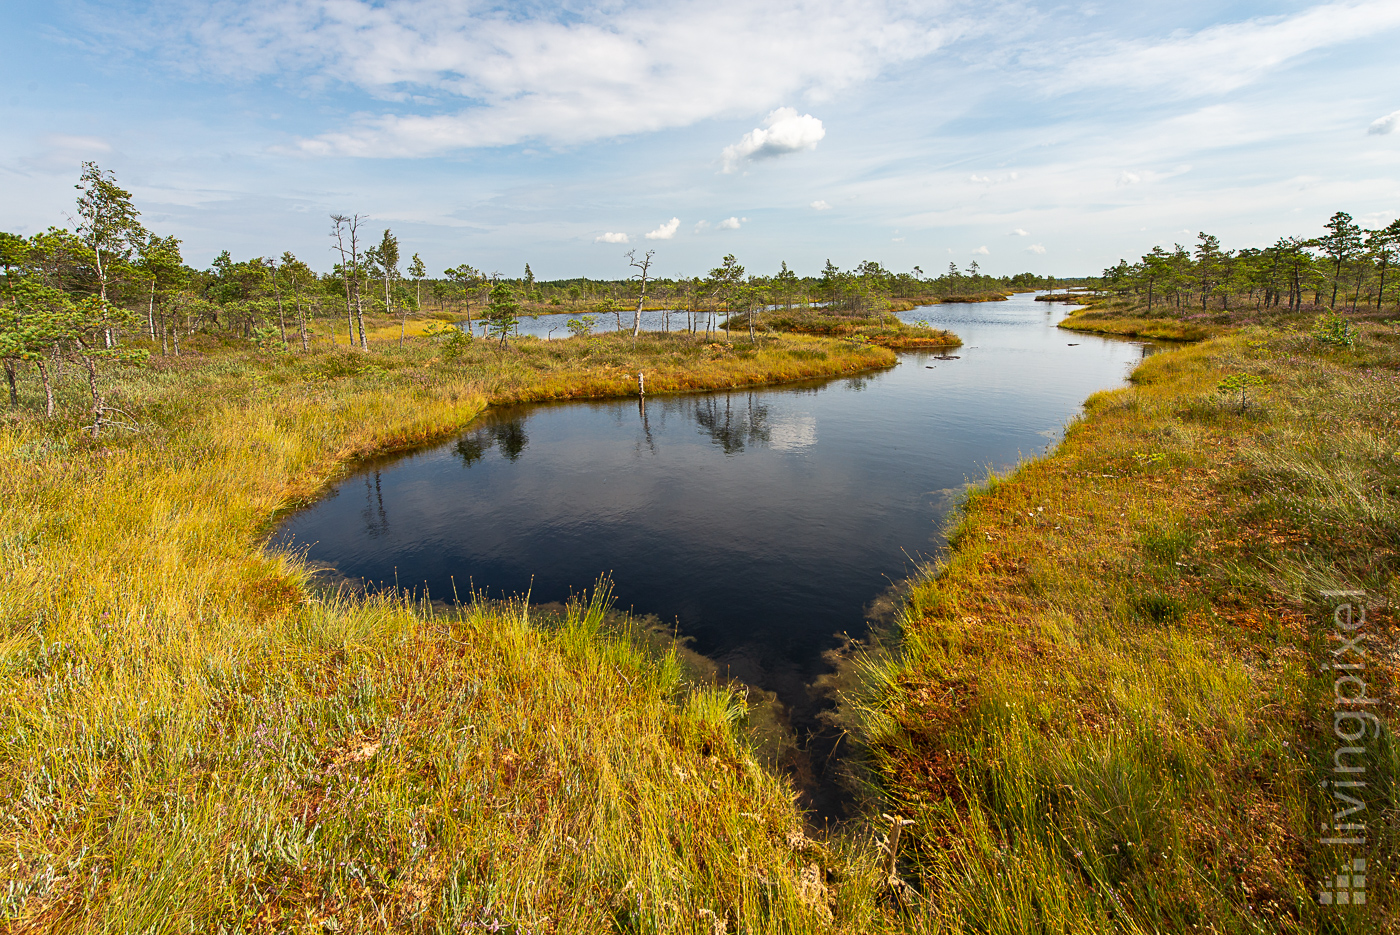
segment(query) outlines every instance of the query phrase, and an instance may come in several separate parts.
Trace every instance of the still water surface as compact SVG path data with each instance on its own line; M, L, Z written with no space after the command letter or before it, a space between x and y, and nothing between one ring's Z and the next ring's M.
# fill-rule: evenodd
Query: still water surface
M493 410L453 442L371 463L315 505L288 518L273 544L302 550L351 578L427 588L435 598L474 587L496 597L529 593L533 602L561 601L610 574L619 606L659 616L735 676L770 689L799 710L807 705L806 687L823 668L821 655L844 632L860 636L869 603L941 546L943 518L964 483L1046 450L1089 393L1120 384L1148 349L1143 345L1056 330L1066 308L1022 295L1002 303L939 305L903 314L960 334L959 360L939 361L929 352L904 352L897 367L866 375L791 386L671 397L533 405Z

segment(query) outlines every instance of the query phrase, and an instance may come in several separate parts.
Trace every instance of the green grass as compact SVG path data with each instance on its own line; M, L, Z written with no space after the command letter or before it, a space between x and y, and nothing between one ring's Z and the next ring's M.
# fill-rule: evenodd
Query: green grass
M1400 598L1400 333L1390 324L1363 324L1353 349L1328 348L1303 327L1286 331L1252 328L1147 359L1127 389L1095 395L1056 453L971 492L947 559L913 587L898 642L855 663L862 687L845 692L843 719L865 743L867 792L874 807L912 818L904 870L926 894L911 927L947 932L1381 932L1400 928L1400 834L1400 756L1389 728L1369 744L1368 846L1344 852L1318 842L1332 806L1317 784L1332 775L1332 674L1318 670L1331 656L1331 610L1319 591L1358 586L1370 594L1371 655L1366 674L1376 713L1393 727L1400 674L1394 606ZM1319 908L1316 893L1344 856L1369 859L1368 905ZM1217 385L1240 372L1263 380L1247 408Z

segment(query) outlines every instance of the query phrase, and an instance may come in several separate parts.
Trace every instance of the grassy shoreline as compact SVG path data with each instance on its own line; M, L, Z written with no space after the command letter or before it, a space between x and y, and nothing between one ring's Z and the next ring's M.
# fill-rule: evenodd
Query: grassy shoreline
M69 374L57 424L9 419L0 431L0 623L0 849L9 889L0 893L0 925L13 932L125 930L639 932L1370 932L1397 928L1397 749L1387 731L1369 747L1370 903L1323 915L1312 892L1336 862L1316 841L1332 686L1316 670L1329 651L1317 590L1359 584L1374 596L1371 692L1392 724L1400 672L1395 608L1400 517L1400 331L1364 321L1351 347L1324 345L1301 319L1232 331L1149 358L1126 389L1095 395L1054 453L972 491L943 565L912 584L898 640L853 659L838 716L866 751L867 824L822 842L808 838L790 784L759 765L742 736L746 704L731 690L689 677L678 655L607 610L605 591L549 620L520 605L476 605L452 614L382 596L362 601L319 597L296 560L259 551L273 516L318 494L359 457L422 443L461 428L490 403L634 394L638 369L652 394L801 379L885 365L893 353L870 344L792 336L707 344L683 336L518 342L509 352L475 341L448 362L421 339L366 355L341 348L301 357L243 353L124 371L109 397L144 430L92 441L83 431L83 387ZM891 849L881 812L910 821ZM1249 375L1246 402L1222 383ZM1121 328L1143 316L1117 308Z
M1320 343L1309 315L1246 327L1148 358L1125 389L1095 395L1055 452L972 491L944 563L913 584L898 638L852 663L861 687L845 689L841 719L865 744L871 806L911 820L902 868L923 895L912 927L947 932L1109 931L1366 932L1400 928L1395 817L1400 813L1400 751L1387 728L1367 743L1366 845L1346 851L1321 843L1334 803L1318 790L1333 767L1332 677L1319 668L1337 649L1324 590L1362 587L1370 595L1368 683L1380 721L1394 725L1400 676L1397 618L1400 522L1400 333L1393 324L1361 321L1351 347ZM1316 892L1344 857L1367 859L1372 873L1367 905L1319 907ZM1139 309L1102 312L1094 331L1141 334Z
M846 338L892 349L951 349L961 345L961 339L951 331L905 322L892 313L876 315L834 313L824 310L793 310L768 310L756 316L755 326L760 332ZM746 329L748 324L741 318L735 318L735 327Z
M843 901L865 906L875 864L807 839L788 784L760 768L738 736L745 705L730 690L688 682L673 652L639 650L635 634L608 631L601 598L553 623L533 621L526 606L475 607L447 616L385 596L359 601L318 598L299 562L259 550L272 516L317 494L357 458L426 441L462 427L491 402L631 394L641 369L653 394L851 373L891 362L887 349L797 337L767 338L755 349L671 339L598 336L588 341L520 341L508 352L475 341L449 362L421 342L368 354L339 350L302 356L238 353L204 359L181 358L119 373L107 395L142 431L93 440L83 432L82 386L69 374L54 423L10 418L0 432L0 514L5 562L0 598L0 814L7 890L0 892L0 922L9 931L352 931L486 927L521 933L631 928L712 933L718 928L803 932L826 927Z

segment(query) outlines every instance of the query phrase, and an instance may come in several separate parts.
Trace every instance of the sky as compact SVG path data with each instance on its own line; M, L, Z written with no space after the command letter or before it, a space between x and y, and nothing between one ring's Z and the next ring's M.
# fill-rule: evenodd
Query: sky
M628 250L655 251L656 274L701 275L731 252L753 273L773 273L784 260L801 275L875 259L894 271L979 267L993 274L1083 275L1209 231L1230 247L1264 246L1283 235L1314 236L1338 209L1375 228L1400 216L1400 0L1333 2L1034 3L901 0L691 0L488 4L458 0L7 1L0 52L0 229L27 235L69 221L81 162L92 159L129 189L148 229L182 239L187 263L202 268L225 248L237 259L292 251L318 270L330 268L330 213L363 214L374 239L387 227L434 272L462 263L518 277L528 261L538 279L625 277Z

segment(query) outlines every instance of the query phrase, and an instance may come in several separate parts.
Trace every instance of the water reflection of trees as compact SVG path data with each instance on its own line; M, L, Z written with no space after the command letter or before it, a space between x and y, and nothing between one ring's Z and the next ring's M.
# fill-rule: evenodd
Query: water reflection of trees
M722 397L709 396L697 400L694 413L697 423L727 455L743 451L746 445L758 444L767 445L770 439L769 411L766 405L755 402L755 397L750 394L737 403L733 393Z
M487 451L494 447L498 448L502 456L511 461L516 461L528 444L528 437L524 428L525 418L498 421L460 438L454 447L455 454L469 467L482 459Z
M383 501L380 471L375 471L371 474L365 474L365 505L361 512L361 517L365 525L366 533L369 538L377 538L389 533L389 523Z

